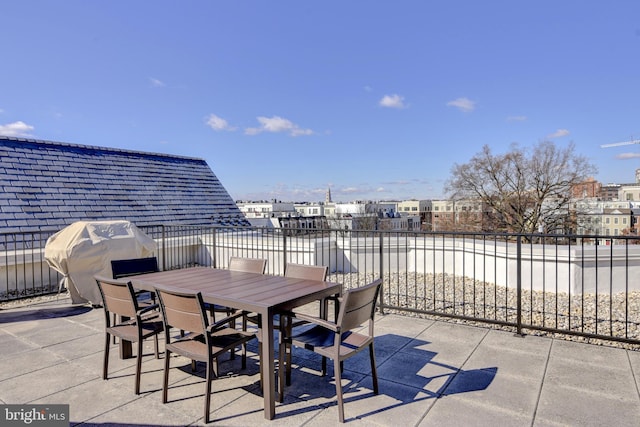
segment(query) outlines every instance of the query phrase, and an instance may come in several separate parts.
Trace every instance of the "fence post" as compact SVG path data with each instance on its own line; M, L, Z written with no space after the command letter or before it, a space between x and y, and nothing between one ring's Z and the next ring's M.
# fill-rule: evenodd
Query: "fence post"
M523 336L522 329L522 236L518 234L517 239L517 303L517 317L516 321L517 335Z
M288 228L286 228L282 230L283 242L283 260L282 271L281 269L283 275L286 268L287 262L287 234Z
M166 245L165 226L161 224L161 228L162 234L161 232L162 250L162 271L166 270Z
M384 273L384 247L383 232L379 231L379 252L380 278L383 279ZM384 315L384 282L383 282L379 296L379 308L380 314Z
M217 268L217 246L216 241L217 239L216 226L212 226L212 258L213 268Z

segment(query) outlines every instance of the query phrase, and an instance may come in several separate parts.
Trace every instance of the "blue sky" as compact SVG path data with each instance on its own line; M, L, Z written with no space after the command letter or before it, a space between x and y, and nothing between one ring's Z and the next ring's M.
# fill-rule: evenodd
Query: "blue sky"
M571 142L600 169L596 178L604 183L633 181L635 168L640 168L640 144L601 149L601 145L640 137L640 2L633 0L606 2L568 0L514 1L272 1L58 1L4 0L0 6L0 134L204 158L234 199L322 200L329 186L336 201L440 198L453 163L465 163L487 143L496 153L507 151L514 141L524 148L548 138L561 147Z

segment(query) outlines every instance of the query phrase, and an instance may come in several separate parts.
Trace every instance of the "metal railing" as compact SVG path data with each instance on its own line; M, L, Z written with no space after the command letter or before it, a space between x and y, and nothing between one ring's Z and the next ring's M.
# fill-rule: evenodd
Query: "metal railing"
M440 316L513 328L518 333L533 330L640 344L640 279L640 241L634 236L584 236L499 234L454 232L429 232L281 229L242 227L141 226L158 244L158 256L162 270L198 265L225 268L231 255L268 259L267 274L283 275L286 263L329 265L329 280L342 283L345 290L357 287L381 277L384 281L380 302L380 309L425 315ZM53 231L0 234L0 246L3 250L0 260L0 271L7 287L0 286L0 301L56 292L61 276L47 266L44 256L44 244Z

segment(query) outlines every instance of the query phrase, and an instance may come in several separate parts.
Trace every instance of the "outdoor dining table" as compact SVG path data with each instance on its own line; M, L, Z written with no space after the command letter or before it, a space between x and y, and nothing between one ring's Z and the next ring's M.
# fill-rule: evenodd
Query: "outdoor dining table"
M275 404L274 315L282 310L289 310L323 298L339 294L342 286L336 283L263 274L242 272L206 267L193 267L138 275L130 278L134 288L151 291L157 286L168 286L183 290L201 292L205 302L229 307L259 314L262 319L262 326L257 333L261 348L261 360L263 379L264 417L270 420L275 417Z

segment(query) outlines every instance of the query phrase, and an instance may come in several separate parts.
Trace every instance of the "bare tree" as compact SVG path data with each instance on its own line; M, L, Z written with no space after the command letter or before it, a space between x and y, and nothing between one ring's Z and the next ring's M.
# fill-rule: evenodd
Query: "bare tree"
M539 230L546 232L561 232L571 228L570 202L571 198L571 188L596 173L596 167L588 161L586 157L575 154L573 142L565 148L558 148L552 141L542 141L533 147L530 153L514 144L509 152L504 154L494 155L486 144L481 152L472 157L468 163L456 164L452 167L451 176L447 183L447 191L453 199L476 199L485 203L490 209L489 220L495 231L533 233Z

